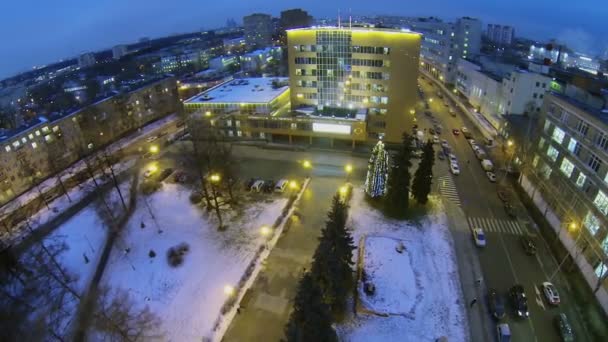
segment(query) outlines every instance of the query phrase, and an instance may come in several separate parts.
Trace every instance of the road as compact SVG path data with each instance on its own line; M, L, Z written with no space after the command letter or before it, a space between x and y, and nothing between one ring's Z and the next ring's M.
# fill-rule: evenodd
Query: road
M573 326L578 340L588 340L580 318L567 294L566 283L559 277L553 281L562 295L560 307L551 307L545 300L540 286L556 269L557 265L543 240L530 224L531 220L501 172L496 175L501 185L490 182L470 146L462 134L458 136L451 133L452 129L466 126L477 139L478 144L482 144L482 135L468 119L453 106L457 113L457 117L452 117L444 103L437 95L438 87L424 78L420 82L425 98L434 98L430 105L430 110L443 126L440 138L448 141L458 159L461 170L460 175L451 175L448 168L448 162L437 159L435 171L435 184L445 201L460 207L464 213L465 224L470 228L481 227L486 232L487 247L481 249L475 248L471 237L468 248L473 249L480 261L483 278L479 291L485 303L485 294L488 288L494 288L504 296L507 310L507 321L511 327L514 341L559 341L559 337L553 323L554 317L561 312L566 312ZM509 288L517 283L522 284L528 297L529 319L517 319L506 295ZM511 202L516 206L517 220L509 218L497 193L498 186L507 188L511 196ZM538 252L536 256L526 256L519 238L525 234L536 236ZM432 127L431 119L422 113L417 116L420 128ZM486 325L495 326L490 320L490 313L485 313ZM485 304L472 309L485 310ZM474 284L467 284L464 286L477 286Z

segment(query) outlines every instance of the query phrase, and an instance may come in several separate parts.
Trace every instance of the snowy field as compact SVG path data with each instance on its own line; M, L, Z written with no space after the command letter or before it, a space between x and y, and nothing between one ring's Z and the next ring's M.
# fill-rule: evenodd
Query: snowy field
M469 341L469 332L452 239L448 230L446 216L442 213L441 204L431 200L428 205L432 207L430 215L418 224L411 224L406 221L397 221L385 218L381 212L372 208L366 203L362 189L355 189L351 203L350 216L350 225L353 229L353 235L357 245L363 236L368 236L364 251L365 259L364 266L369 277L376 287L374 298L367 297L359 283L358 291L362 299L361 303L364 308L388 315L388 317L362 313L357 316L350 317L336 327L342 341L433 341L442 336L448 337L449 341ZM405 247L402 254L397 253L395 248L401 240Z
M111 255L102 283L112 287L127 290L136 304L142 307L147 306L156 314L162 323L157 334L162 341L201 341L203 337L209 336L226 298L224 291L226 285L235 286L265 239L260 234L260 226L273 224L287 202L287 198L265 197L276 199L272 201L259 201L246 207L239 216L223 219L229 228L222 232L218 232L216 219L212 212L209 216L201 209L189 203L190 191L177 184L164 184L162 189L147 198L147 205L142 196L138 201L138 206ZM183 243L190 245L183 264L173 268L168 264L166 254L168 249ZM150 250L155 252L155 257L149 257Z

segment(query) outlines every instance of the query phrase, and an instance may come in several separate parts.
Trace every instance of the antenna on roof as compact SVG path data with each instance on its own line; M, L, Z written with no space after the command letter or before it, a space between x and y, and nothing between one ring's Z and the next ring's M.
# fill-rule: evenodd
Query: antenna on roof
M341 28L341 20L340 15L340 11L338 8L338 28Z
M350 7L349 10L349 29L352 29L352 12Z

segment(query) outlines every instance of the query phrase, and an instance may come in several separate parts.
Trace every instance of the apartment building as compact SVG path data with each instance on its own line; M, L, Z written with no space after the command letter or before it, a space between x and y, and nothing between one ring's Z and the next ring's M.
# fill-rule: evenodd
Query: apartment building
M512 26L495 24L488 24L486 34L486 36L489 41L498 45L510 45L514 38L514 29Z
M244 33L246 43L249 48L263 48L272 45L272 36L274 32L274 28L271 16L267 14L257 13L256 13L243 17Z
M563 94L550 93L546 95L534 141L529 153L527 162L520 180L521 184L558 234L563 243L593 289L598 289L596 295L604 308L608 308L608 282L606 278L608 270L608 110L604 107L593 106L573 98L570 92Z
M5 203L32 187L33 183L44 180L54 173L62 170L81 158L85 154L93 151L152 121L176 112L180 109L175 78L165 78L164 79L147 81L135 86L131 89L103 98L91 105L69 113L53 115L49 117L40 117L25 127L0 135L0 162L3 166L0 170L0 205Z

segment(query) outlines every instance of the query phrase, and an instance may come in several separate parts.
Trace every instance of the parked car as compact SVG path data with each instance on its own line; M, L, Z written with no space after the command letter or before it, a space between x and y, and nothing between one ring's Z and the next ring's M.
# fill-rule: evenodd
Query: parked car
M455 175L459 175L460 173L460 169L458 165L459 164L454 163L450 163L450 171Z
M536 253L536 246L533 239L531 237L527 236L522 236L520 240L524 249L525 253L529 255L535 255Z
M549 282L543 282L542 285L544 295L548 302L552 305L556 305L556 306L560 304L560 298L559 294L557 290L553 284Z
M521 318L529 318L529 313L527 303L527 298L524 289L522 285L516 284L509 290L509 294L514 311L517 316Z
M460 129L463 134L466 133L470 132L469 131L467 128L467 127L464 126Z
M496 183L496 176L493 172L487 171L486 174L489 180L494 183L495 181Z
M250 189L250 191L255 192L261 192L265 182L262 180L258 180L260 179L256 180L255 181L252 185Z
M504 202L504 207L506 212L508 216L512 218L516 218L517 215L516 214L515 209L512 204L511 204L508 202Z
M488 291L488 304L491 315L496 319L500 320L500 319L504 318L505 314L505 310L503 298L497 293L496 289L490 288Z
M454 164L458 164L458 161L456 157L453 153L449 153L449 156L448 154L451 163Z
M433 135L432 140L433 144L438 144L440 141L438 136L437 135Z
M454 117L456 117L456 113L454 109L452 108L449 109L449 114Z
M275 184L274 191L277 192L281 192L281 193L285 191L289 183L289 181L285 179L281 179Z
M449 142L448 144L447 140L443 139L441 142L441 146L444 148L449 147Z
M434 135L436 134L435 130L433 128L429 128L428 130L429 134Z
M477 247L485 247L486 245L486 240L484 231L481 228L477 227L472 229L472 233L474 241Z
M416 158L422 158L423 153L422 150L418 149L414 151L413 150L412 155Z
M476 143L474 139L467 139L467 141L470 145L471 147L476 146Z
M572 328L565 313L561 313L556 316L554 320L556 328L563 342L574 342L574 333Z
M171 168L165 168L159 175L158 180L161 181L162 181L168 177L173 173L173 169Z
M251 178L246 181L245 180L244 186L245 190L250 191L255 182L259 180L260 179L255 178Z
M275 186L275 182L272 180L266 180L263 185L262 190L263 192L268 193L272 192L273 191Z
M453 135L454 135L458 136L460 133L459 129L456 128L452 130Z
M473 137L472 133L468 132L468 131L466 132L462 131L462 135L463 134L465 138L470 139L474 138Z
M146 142L150 143L158 139L158 136L154 135L149 137L146 139Z
M511 334L509 325L506 323L502 323L497 325L496 330L497 330L497 334L498 342L510 342L511 340Z

